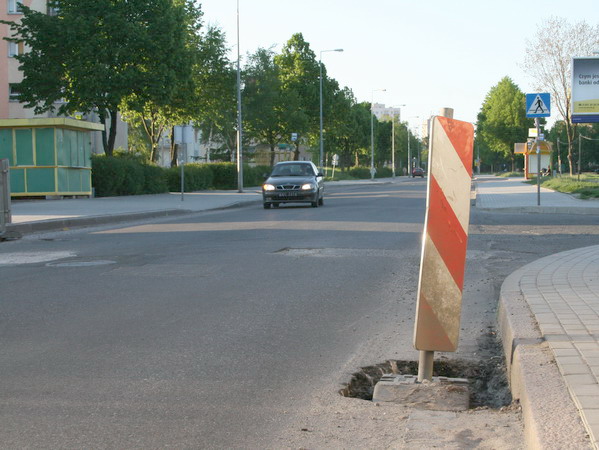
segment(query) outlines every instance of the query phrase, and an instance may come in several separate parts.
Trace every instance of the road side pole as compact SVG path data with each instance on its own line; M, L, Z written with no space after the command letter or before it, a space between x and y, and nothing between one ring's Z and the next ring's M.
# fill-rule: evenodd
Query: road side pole
M418 377L418 382L421 382L425 380L432 380L433 375L433 371L434 351L420 351L419 354Z
M184 178L184 170L185 160L179 152L181 151L181 147L179 144L175 144L178 150L177 154L179 158L180 164L180 178L181 200L183 203L184 199L184 187L185 183Z
M541 135L541 127L539 118L537 117L535 120L535 124L537 127L537 206L541 206L541 143L540 139Z

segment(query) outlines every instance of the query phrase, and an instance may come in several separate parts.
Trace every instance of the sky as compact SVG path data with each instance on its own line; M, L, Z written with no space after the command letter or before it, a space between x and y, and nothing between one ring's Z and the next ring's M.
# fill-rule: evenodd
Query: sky
M243 57L261 47L273 47L277 53L294 33L301 32L318 58L323 50L343 48L343 52L324 52L321 57L329 76L351 89L358 100L401 107L401 121L407 120L416 129L426 119L444 107L454 108L454 119L474 122L487 93L505 76L509 76L525 93L540 92L527 74L524 62L527 40L533 41L538 28L551 16L563 17L573 23L584 20L592 25L597 23L599 12L599 0L452 0L300 0L200 0L206 24L217 25L226 33L228 45L232 48L231 60L237 59L237 1L239 1L240 49ZM555 110L550 121L557 119Z

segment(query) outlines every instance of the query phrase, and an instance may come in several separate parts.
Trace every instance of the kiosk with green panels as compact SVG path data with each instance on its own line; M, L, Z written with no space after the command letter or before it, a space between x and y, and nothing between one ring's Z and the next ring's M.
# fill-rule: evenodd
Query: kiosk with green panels
M16 119L0 120L0 159L8 158L10 166L11 197L37 196L91 196L91 144L90 133L104 130L103 125L79 120L63 118L50 118L46 119Z

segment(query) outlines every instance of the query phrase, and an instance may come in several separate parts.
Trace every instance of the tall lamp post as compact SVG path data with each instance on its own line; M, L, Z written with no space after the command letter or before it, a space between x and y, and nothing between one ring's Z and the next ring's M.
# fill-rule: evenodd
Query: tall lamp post
M392 176L394 179L396 175L395 170L395 134L394 130L395 116L395 108L399 109L401 107L407 106L404 104L391 108L393 109L392 118ZM401 119L401 110L400 112L400 121Z
M335 49L324 50L320 51L320 57L319 62L320 74L319 81L320 93L319 97L320 103L320 142L319 167L322 173L324 171L323 158L324 151L323 138L323 79L322 58L322 54L328 52L343 52L343 49L339 48Z
M238 113L237 122L238 120L237 129L237 161L238 183L238 192L243 193L243 176L242 153L242 123L241 100L241 87L240 64L239 28L239 0L237 0L237 76L237 99Z
M373 180L375 171L374 166L374 113L373 109L374 99L374 92L381 91L386 91L386 89L376 89L371 91L371 166L370 170L371 174L371 180Z

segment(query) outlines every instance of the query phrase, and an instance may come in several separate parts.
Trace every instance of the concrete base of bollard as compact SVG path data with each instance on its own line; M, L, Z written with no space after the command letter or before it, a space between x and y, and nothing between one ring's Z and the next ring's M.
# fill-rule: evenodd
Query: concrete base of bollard
M426 381L419 383L415 375L384 375L375 386L373 396L373 402L392 402L419 409L442 411L463 411L469 409L469 397L468 380L460 378L434 377L432 381Z

